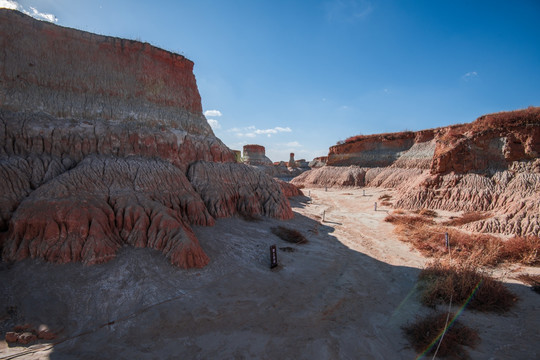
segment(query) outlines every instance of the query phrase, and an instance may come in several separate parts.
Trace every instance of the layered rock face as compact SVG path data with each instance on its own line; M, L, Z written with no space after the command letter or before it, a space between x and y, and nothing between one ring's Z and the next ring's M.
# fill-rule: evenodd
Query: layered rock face
M465 173L472 171L481 172L506 169L515 161L531 161L540 155L540 109L532 107L522 110L486 115L479 118L473 123L420 131L361 136L357 136L347 139L344 144L332 146L329 151L327 165L334 166L386 167L415 168L430 169L432 174L445 174L450 172Z
M3 51L0 63L0 187L0 242L5 260L12 261L34 256L58 263L81 261L91 264L110 260L121 246L151 247L161 251L172 263L181 267L202 267L209 261L191 229L191 225L213 225L215 217L228 216L246 212L286 219L293 215L279 184L255 169L235 163L235 154L215 137L202 112L200 97L192 70L194 64L184 57L139 42L91 34L38 21L15 11L0 9L0 42ZM200 177L211 173L210 182L228 185L225 199L211 203L216 191L210 186L193 186L202 182ZM215 162L223 163L224 168L214 167Z
M414 209L424 208L466 212L479 211L490 211L490 217L465 225L465 229L484 232L520 235L540 235L540 109L532 107L527 109L482 116L472 123L424 131L353 137L343 144L331 147L327 164L340 164L349 166L325 166L305 173L293 179L292 184L308 186L374 186L398 189L394 205L401 208Z
M141 42L98 35L57 26L47 22L37 21L23 14L5 9L0 9L0 46L3 50L3 58L0 67L2 86L0 90L0 102L4 108L19 111L37 112L42 111L59 118L76 118L113 120L117 122L144 123L152 122L187 131L192 134L213 135L212 131L202 114L201 100L193 73L193 62L180 55L169 52Z
M326 156L322 156L320 157L316 157L307 165L311 168L318 168L326 165L328 160L328 157Z
M270 166L274 164L271 161L265 154L265 150L264 146L252 144L250 145L243 145L243 155L244 163L249 165L260 166Z

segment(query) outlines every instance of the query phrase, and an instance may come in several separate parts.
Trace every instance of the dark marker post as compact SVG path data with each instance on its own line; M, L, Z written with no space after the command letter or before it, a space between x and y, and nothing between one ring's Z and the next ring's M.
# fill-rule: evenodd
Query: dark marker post
M278 266L277 259L277 252L276 245L271 245L270 248L270 258L271 262L270 267L272 269Z

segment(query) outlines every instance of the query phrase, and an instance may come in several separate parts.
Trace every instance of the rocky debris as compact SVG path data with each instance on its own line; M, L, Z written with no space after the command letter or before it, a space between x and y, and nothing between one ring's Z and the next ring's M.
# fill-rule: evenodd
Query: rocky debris
M51 330L47 325L43 324L42 324L38 327L37 332L37 336L39 339L48 340L52 340L56 338L56 333L52 331Z
M248 165L261 166L272 166L273 164L269 158L265 156L265 150L264 146L252 144L250 145L243 145L243 162Z
M200 161L191 165L188 171L188 178L196 192L200 194L203 201L211 215L216 218L230 217L236 214L264 215L280 219L291 219L293 214L287 199L283 196L280 184L262 171L253 171L254 168L244 164L224 163L216 163Z
M110 260L123 245L159 249L171 263L184 268L205 266L209 260L201 248L190 225L214 225L214 217L231 216L237 213L249 215L266 215L284 219L292 217L292 210L279 185L252 167L235 164L237 155L215 137L202 112L201 100L193 73L193 63L184 57L140 42L92 34L39 21L15 11L0 9L0 42L3 52L0 68L0 186L5 189L0 195L0 247L4 261L17 261L29 257L60 263L76 261L93 264ZM186 176L188 168L195 170L193 178L203 192L197 193ZM230 165L212 166L213 162L222 162ZM204 180L196 174L213 175Z
M5 337L5 341L9 344L16 344L27 345L35 342L39 339L44 340L52 340L56 338L56 334L52 331L47 326L43 324L39 326L36 331L35 327L29 324L14 326L13 331L6 332Z

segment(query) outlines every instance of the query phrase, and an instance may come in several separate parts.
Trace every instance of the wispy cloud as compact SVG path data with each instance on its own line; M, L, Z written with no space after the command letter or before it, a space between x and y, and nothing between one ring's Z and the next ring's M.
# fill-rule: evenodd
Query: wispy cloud
M206 110L204 113L205 116L215 117L219 117L223 115L222 114L219 110Z
M213 130L220 129L221 127L218 120L213 119L209 119L207 120L209 124Z
M328 20L332 22L347 22L351 23L356 22L365 18L373 11L373 7L369 1L363 0L334 0L326 3L326 15Z
M298 148L303 146L297 141L292 141L294 142L290 142L283 144L285 147L294 148Z
M478 78L478 73L475 71L471 71L473 72L468 72L462 76L462 79L465 81L470 81L471 79Z
M51 22L57 22L58 20L55 15L48 13L41 12L34 7L30 6L28 8L24 7L17 2L12 0L0 0L0 8L4 8L21 11L22 12L39 20L43 20Z
M236 133L236 136L241 137L246 137L253 138L259 135L266 135L269 137L276 134L281 133L292 132L292 129L289 127L277 127L266 129L258 129L254 126L251 126L243 128L233 128L228 130L228 132L232 132Z

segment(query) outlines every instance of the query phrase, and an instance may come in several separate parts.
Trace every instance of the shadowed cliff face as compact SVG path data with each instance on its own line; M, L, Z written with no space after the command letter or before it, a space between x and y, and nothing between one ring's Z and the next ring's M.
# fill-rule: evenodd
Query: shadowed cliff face
M278 183L258 170L235 162L235 154L216 138L202 113L200 97L192 70L194 64L182 56L165 51L144 43L92 34L38 21L15 11L0 9L0 177L0 245L4 260L15 261L30 257L58 263L77 261L93 264L110 260L123 245L158 249L175 265L185 268L205 266L209 261L192 230L191 224L213 226L215 217L256 214L284 219L292 218L291 208Z

